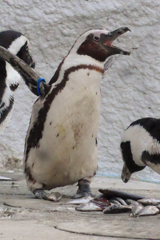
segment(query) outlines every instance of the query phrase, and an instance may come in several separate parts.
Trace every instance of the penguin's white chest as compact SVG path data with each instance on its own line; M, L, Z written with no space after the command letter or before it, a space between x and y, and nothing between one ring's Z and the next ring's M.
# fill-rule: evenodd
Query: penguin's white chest
M12 112L13 108L14 96L13 92L11 91L8 85L9 84L7 84L4 90L4 92L1 99L0 104L0 135L6 127L11 117Z
M29 156L28 162L33 165L34 164L32 175L41 182L52 188L55 187L73 183L84 177L93 176L93 175L97 168L97 150L96 143L100 114L100 81L94 81L94 79L101 79L101 74L95 71L84 70L80 70L79 74L77 72L71 73L65 87L56 95L50 106L44 126L43 136L39 142L38 148L31 149ZM78 74L82 78L78 78Z

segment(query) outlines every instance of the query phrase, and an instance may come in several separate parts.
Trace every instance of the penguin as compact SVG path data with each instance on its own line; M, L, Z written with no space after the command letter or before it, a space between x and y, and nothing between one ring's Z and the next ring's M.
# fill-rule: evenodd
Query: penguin
M137 120L130 124L128 128L123 133L120 145L122 156L122 158L124 162L121 177L123 181L123 182L127 183L131 177L132 173L143 170L146 166L150 167L151 169L159 174L160 174L160 119L152 118L147 117L149 118L144 118Z
M5 61L1 58L0 61L0 132L1 134L9 121L13 107L14 103L14 93L18 86L21 79L20 75L9 63ZM20 32L19 32L12 30L8 30L6 31L0 32L0 46L2 46L10 51L11 53L16 55L25 62L33 68L35 67L35 64L30 54L29 49L29 40Z
M112 45L112 42L121 35L130 30L126 27L110 32L103 30L90 30L82 34L75 42L67 55L62 61L48 84L46 84L44 78L39 78L25 65L18 67L22 62L15 58L15 64L12 64L9 56L5 55L6 58L21 75L33 93L36 88L40 96L36 101L33 106L30 122L25 142L24 161L24 170L28 187L34 194L36 198L50 200L54 199L53 195L45 191L55 188L73 184L78 182L78 189L74 197L78 198L87 196L91 194L90 184L97 170L98 159L97 152L97 137L100 115L101 100L100 89L100 82L107 68L107 61L111 56L116 54L129 55L130 53ZM0 47L0 56L2 55L1 51ZM108 66L111 65L110 60Z

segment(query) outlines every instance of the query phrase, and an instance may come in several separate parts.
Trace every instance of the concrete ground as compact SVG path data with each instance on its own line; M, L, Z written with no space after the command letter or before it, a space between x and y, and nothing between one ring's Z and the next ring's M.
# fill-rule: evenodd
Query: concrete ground
M156 240L160 240L160 230L159 225L160 219L160 215L135 218L130 217L130 213L108 214L104 214L101 212L80 212L75 210L75 205L71 204L66 204L75 193L77 188L76 185L53 190L59 192L64 195L59 202L51 202L43 200L35 199L32 193L27 189L23 174L20 170L19 172L1 172L0 176L13 177L14 181L0 181L0 239L11 240L37 240L49 240L53 239L64 240L68 239L71 240L95 240L99 239L114 240L131 239ZM129 183L125 184L119 179L96 177L91 185L93 193L99 195L98 188L111 188L137 194L159 198L160 198L160 188L158 184L154 183L134 181L132 179Z

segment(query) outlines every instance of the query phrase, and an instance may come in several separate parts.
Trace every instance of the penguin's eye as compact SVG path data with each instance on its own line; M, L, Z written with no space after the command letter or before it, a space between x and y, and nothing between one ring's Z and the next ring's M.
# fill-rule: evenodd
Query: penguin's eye
M93 40L98 42L99 40L100 42L100 38L96 36L93 36Z

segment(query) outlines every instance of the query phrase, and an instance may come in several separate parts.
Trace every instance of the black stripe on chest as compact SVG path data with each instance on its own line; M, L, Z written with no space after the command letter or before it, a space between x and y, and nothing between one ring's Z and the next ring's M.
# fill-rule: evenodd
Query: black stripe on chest
M50 84L51 84L55 83L58 79L61 69L62 63L63 65L64 60L63 60L58 67L55 73L51 79L49 83Z
M1 60L0 61L0 102L1 102L5 91L6 85L6 75L7 77L6 69L6 65L5 61Z
M156 153L151 154L147 151L143 151L141 158L143 163L147 165L150 165L147 163L151 163L156 165L160 164L160 154Z
M94 70L100 72L101 74L103 73L103 69L100 68L95 66L89 65L82 65L75 66L68 69L64 72L64 74L63 78L61 82L55 85L55 89L54 87L51 92L47 95L43 106L39 111L37 119L29 133L28 138L26 144L26 157L25 161L27 161L29 152L31 148L37 147L39 146L39 142L42 137L44 126L47 116L47 114L54 99L58 94L58 93L62 91L66 84L69 79L69 75L73 72L75 72L81 69L85 69Z
M12 97L9 102L9 106L5 108L2 112L0 110L0 124L4 121L11 110L13 106L14 102L14 98ZM5 105L3 104L2 104L1 108Z

